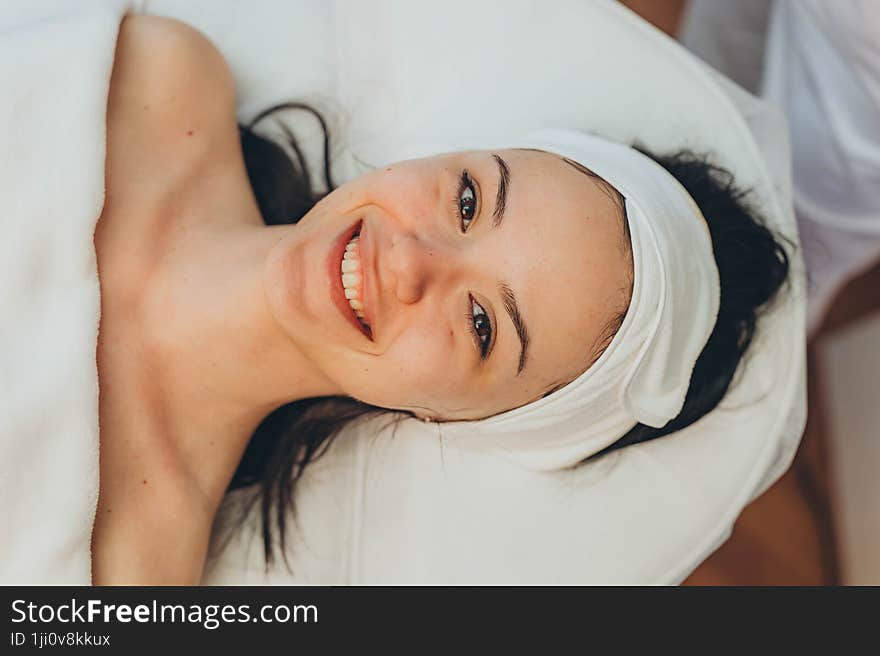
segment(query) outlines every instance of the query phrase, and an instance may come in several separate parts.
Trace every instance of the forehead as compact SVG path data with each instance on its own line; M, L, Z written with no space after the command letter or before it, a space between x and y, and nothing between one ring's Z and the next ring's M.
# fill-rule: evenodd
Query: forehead
M494 151L507 163L510 173L504 222L492 247L497 252L499 272L514 291L530 334L530 354L523 373L532 384L527 385L533 395L538 387L567 382L585 369L591 362L597 343L612 317L625 305L631 270L621 199L611 186L582 168L554 154L524 150ZM518 343L508 337L504 348L518 350ZM497 181L493 180L489 191L495 192ZM493 153L484 153L483 158L490 160ZM496 321L508 321L502 313Z

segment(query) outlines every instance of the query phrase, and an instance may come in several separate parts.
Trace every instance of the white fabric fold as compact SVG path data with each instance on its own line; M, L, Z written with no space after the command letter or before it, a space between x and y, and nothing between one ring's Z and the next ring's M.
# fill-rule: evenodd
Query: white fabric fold
M655 161L630 147L572 130L541 130L512 145L538 149L573 159L609 183L624 197L633 255L634 278L631 302L622 325L601 357L575 380L550 395L519 408L482 420L441 424L442 436L454 440L457 447L497 452L533 470L551 470L571 466L616 441L638 423L660 428L678 415L684 403L693 368L714 327L720 300L720 284L708 227L696 203L676 179Z

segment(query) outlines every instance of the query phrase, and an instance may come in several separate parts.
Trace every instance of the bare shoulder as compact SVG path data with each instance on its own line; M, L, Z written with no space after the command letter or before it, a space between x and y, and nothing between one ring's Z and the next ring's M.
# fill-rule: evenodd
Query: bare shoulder
M186 100L204 99L210 107L234 102L234 86L230 70L225 60L214 44L203 34L193 27L178 20L156 16L130 15L123 20L120 30L117 57L122 65L136 73L140 83L147 85L147 91L157 93L157 99L162 99L178 107Z
M164 147L173 147L178 155L181 137L203 136L208 138L189 140L189 150L198 150L198 144L217 143L212 135L219 130L229 131L235 124L235 97L234 82L228 65L214 44L198 30L180 21L157 16L129 15L123 20L118 37L108 108L108 124L124 134L126 147L131 150L139 145L160 157Z

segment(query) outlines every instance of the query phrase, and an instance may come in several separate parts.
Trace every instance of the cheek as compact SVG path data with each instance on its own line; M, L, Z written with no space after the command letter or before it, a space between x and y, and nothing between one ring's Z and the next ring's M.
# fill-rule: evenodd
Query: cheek
M462 388L464 367L457 357L449 330L435 326L411 327L398 337L388 351L367 361L360 375L352 383L351 394L366 402L385 407L420 406L434 408Z

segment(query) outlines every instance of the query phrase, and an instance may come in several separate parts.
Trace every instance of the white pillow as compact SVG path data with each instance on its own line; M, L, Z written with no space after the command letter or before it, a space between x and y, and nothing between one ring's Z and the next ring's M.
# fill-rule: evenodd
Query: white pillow
M678 434L615 452L594 463L559 473L538 473L522 470L499 457L444 448L435 426L405 420L395 432L372 420L344 430L326 456L310 466L296 493L298 514L291 532L293 576L280 566L264 573L256 517L208 562L206 583L677 583L725 540L742 508L771 484L789 466L805 423L804 314L803 278L799 255L795 254L792 289L759 326L758 336L729 393L716 410ZM477 3L461 0L427 3L390 0L371 2L176 2L165 0L146 3L148 12L178 17L202 29L228 57L238 84L241 117L248 118L275 101L310 101L329 116L335 144L333 170L339 181L358 175L365 167L444 150L473 138L512 138L537 127L558 126L582 129L627 142L637 140L658 152L687 148L711 151L754 194L770 224L797 243L790 198L789 155L782 115L719 76L672 41L614 2L565 0L551 4L528 1ZM320 165L319 148L305 116L289 121L302 135L313 165Z

